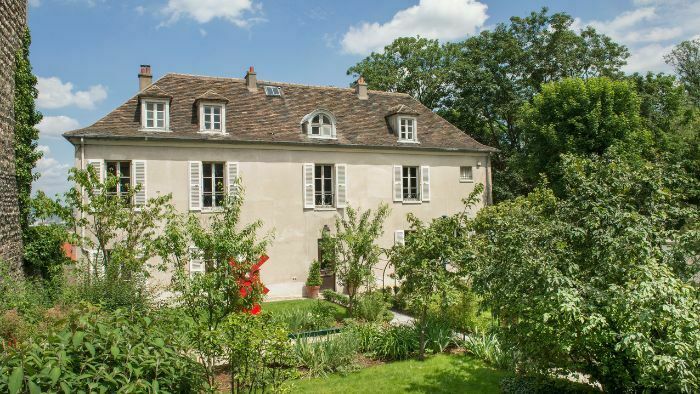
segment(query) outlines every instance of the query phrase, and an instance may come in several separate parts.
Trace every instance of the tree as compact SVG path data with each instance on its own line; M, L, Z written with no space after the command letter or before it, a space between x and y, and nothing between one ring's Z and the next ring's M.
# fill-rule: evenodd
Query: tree
M372 268L379 262L379 258L382 252L380 247L376 243L377 239L383 234L383 224L390 211L388 205L381 203L373 214L371 209L363 211L348 206L342 216L337 216L335 222L335 235L322 233L322 239L321 246L325 256L331 256L338 279L348 293L349 299L348 311L353 314L356 296L361 285L372 287L374 278Z
M408 93L429 108L437 109L445 96L450 82L447 78L450 65L450 60L445 51L438 41L419 37L405 37L397 39L385 47L382 53L373 53L369 56L347 70L348 75L352 74L354 78L361 76L366 80L370 88L384 91Z
M677 45L669 54L664 57L666 63L672 65L688 93L694 100L696 105L700 105L700 38L693 40L686 40Z
M183 216L174 214L169 217L164 227L164 235L156 244L156 250L166 265L174 271L172 286L183 312L193 322L188 332L193 347L204 364L210 386L215 386L215 368L219 360L226 355L226 330L223 325L233 315L248 312L263 299L263 285L251 271L256 262L265 252L272 239L272 234L268 234L259 240L257 234L262 225L262 221L255 221L241 227L240 218L244 190L239 185L237 195L225 197L221 212L215 213L205 224L198 215ZM197 274L185 271L185 266L193 260L205 266L204 272Z
M466 212L476 204L483 190L483 185L479 184L465 201L465 209L462 213L448 217L436 218L427 225L410 212L407 217L410 229L403 245L397 244L390 251L390 260L395 274L401 283L401 291L407 302L410 309L416 313L419 332L419 359L424 359L426 344L426 325L431 305L443 297L441 308L446 308L452 303L446 297L467 284L464 272L452 268L453 262L458 261L464 252L468 238L460 235L465 231Z
M532 103L525 104L521 110L523 138L525 148L520 158L520 166L526 170L525 178L528 185L535 185L541 174L545 174L556 192L562 193L562 174L559 166L561 155L568 153L583 155L602 155L612 146L623 145L626 150L633 150L642 153L651 146L651 138L643 127L640 117L639 100L634 89L629 83L622 81L614 81L607 78L596 78L585 80L572 78L544 85L541 92L533 98Z
M31 42L30 31L26 29L22 40L22 44L16 55L16 61L14 103L15 127L14 131L15 167L19 199L20 221L24 243L30 240L29 233L29 224L31 189L32 183L40 175L32 173L36 163L42 156L42 152L37 150L37 141L39 137L39 132L36 126L42 119L42 114L35 109L35 100L39 94L36 88L37 79L32 73L32 69L29 59L29 49Z
M578 372L588 374L609 392L644 391L696 392L700 387L700 302L697 289L689 283L690 265L694 258L696 273L699 250L697 224L699 209L684 202L683 189L673 184L683 183L690 188L699 187L676 167L670 168L664 163L648 163L641 160L632 161L607 155L599 160L565 155L562 162L567 199L559 199L552 190L543 185L527 196L482 209L473 224L472 253L465 254L465 268L473 273L474 287L483 297L483 302L502 322L500 338L519 352L521 369L548 374L555 368L557 373Z

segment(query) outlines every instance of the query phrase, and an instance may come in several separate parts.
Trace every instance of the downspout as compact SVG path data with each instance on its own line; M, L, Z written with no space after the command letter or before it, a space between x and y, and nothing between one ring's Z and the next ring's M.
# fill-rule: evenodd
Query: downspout
M493 204L492 195L492 189L491 166L491 153L489 152L486 159L486 192L487 194L486 199L486 203L487 205L491 205Z
M85 157L84 152L84 139L82 136L80 139L80 170L84 170L85 168L84 161ZM81 244L85 237L85 227L81 225ZM82 209L80 213L80 219L82 223L84 217L83 214ZM82 255L84 251L82 247L80 248L81 254L81 258L83 257ZM81 188L81 196L84 196L84 191L82 187ZM89 272L89 267L88 269L88 274ZM90 262L87 263L90 264Z

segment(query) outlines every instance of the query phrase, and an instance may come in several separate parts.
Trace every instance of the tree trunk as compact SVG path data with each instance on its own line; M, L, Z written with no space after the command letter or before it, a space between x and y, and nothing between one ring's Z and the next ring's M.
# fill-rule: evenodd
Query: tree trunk
M420 347L419 352L419 360L422 360L421 361L425 359L425 328L426 314L426 310L425 307L421 313L421 318L419 323L420 327L420 334L419 343Z

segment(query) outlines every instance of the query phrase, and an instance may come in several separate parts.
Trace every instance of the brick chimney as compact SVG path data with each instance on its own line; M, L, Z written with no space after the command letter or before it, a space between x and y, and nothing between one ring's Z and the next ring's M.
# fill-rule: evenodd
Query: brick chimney
M139 81L139 92L149 87L152 83L152 79L151 66L149 65L140 65L140 71L138 75Z
M250 66L249 70L247 72L245 77L247 89L251 92L257 92L257 79L255 71L253 66Z
M355 86L355 90L357 95L360 100L367 100L368 98L367 84L362 76L361 75L357 81L356 80Z

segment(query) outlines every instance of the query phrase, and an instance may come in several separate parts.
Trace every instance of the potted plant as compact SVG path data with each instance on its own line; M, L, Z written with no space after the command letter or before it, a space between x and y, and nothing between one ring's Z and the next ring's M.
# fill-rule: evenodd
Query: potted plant
M322 283L320 272L320 265L318 261L314 260L311 265L309 269L309 274L306 281L307 297L314 299L318 298L319 290Z

